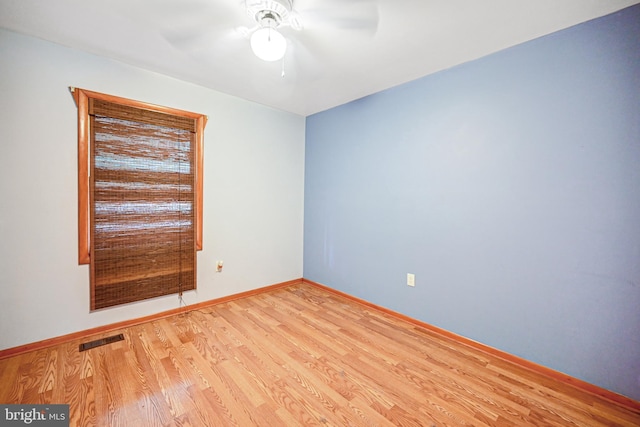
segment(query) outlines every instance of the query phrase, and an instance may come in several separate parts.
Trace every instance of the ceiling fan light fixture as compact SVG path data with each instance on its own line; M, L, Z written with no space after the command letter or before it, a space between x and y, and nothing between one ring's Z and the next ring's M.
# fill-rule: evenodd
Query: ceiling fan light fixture
M276 61L283 58L286 52L287 44L286 39L276 29L269 27L264 27L255 31L251 36L250 42L252 50L257 57L265 61Z

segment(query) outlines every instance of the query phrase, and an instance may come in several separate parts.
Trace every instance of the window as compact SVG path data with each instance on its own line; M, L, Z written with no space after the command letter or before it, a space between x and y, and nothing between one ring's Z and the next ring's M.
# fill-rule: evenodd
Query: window
M202 167L203 135L207 116L79 89L71 88L78 107L79 264L90 264L91 310L196 289L196 250L202 249Z

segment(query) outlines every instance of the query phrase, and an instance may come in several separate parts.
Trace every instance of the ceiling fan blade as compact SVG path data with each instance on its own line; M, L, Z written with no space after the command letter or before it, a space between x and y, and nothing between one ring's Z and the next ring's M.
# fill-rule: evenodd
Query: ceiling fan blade
M308 39L306 43L304 37L293 37L289 39L289 49L285 58L284 70L285 74L284 78L289 79L294 78L298 75L304 75L312 81L323 73L323 69L326 65L319 59L323 56L322 51L318 46L308 44Z
M152 14L161 29L161 35L171 44L180 49L192 49L206 42L215 40L228 30L243 24L250 25L251 23L245 12L243 0L219 0L214 2L210 0L184 0L177 2L170 0L162 0L162 4L157 9L156 16Z
M378 0L307 0L294 2L294 8L299 16L304 28L314 29L318 28L344 30L354 30L363 31L374 35L377 30L379 19L379 15Z

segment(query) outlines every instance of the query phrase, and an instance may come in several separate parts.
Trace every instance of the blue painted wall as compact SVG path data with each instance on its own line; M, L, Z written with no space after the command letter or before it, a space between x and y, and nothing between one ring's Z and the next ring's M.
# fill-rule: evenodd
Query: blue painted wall
M640 400L640 6L636 6L306 118L304 277L628 396ZM406 273L416 274L416 288L406 286Z

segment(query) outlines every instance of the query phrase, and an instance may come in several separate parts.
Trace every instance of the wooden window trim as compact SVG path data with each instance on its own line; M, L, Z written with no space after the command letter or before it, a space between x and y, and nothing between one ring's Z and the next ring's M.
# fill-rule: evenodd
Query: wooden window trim
M195 178L196 184L196 250L202 250L203 194L203 167L204 131L207 121L207 116L200 114L168 107L160 106L148 103L72 87L70 89L76 102L78 114L78 244L78 261L80 265L90 263L90 198L89 156L90 138L89 99L92 98L148 110L163 113L191 118L196 121L196 174Z

